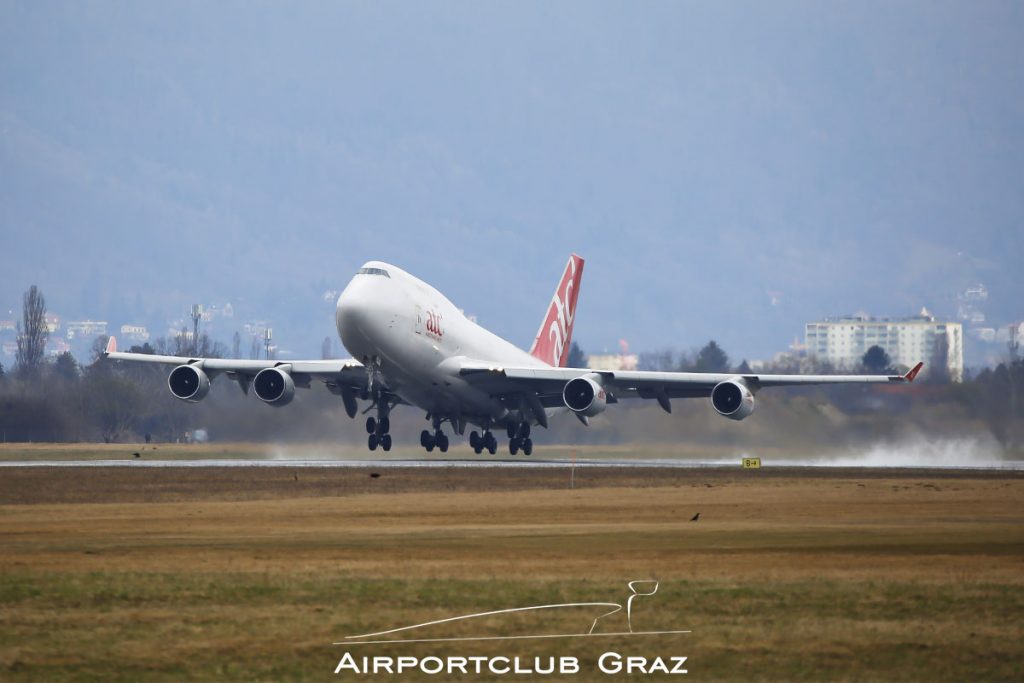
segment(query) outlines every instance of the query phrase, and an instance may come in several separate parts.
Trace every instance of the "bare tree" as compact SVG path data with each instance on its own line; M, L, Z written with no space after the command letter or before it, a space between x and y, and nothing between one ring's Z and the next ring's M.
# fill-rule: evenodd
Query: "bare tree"
M90 363L95 363L103 357L110 338L109 335L99 335L94 340L90 347L89 358Z
M22 320L17 323L17 344L16 361L19 372L25 375L30 375L38 372L45 356L45 348L49 333L45 318L46 314L45 299L36 285L32 285L23 295L23 309Z
M193 355L192 341L188 339L189 334L186 328L182 327L178 335L175 336L174 341L174 350L173 355L178 356L186 356Z
M232 358L236 359L240 359L241 347L241 338L239 332L235 331L232 342Z

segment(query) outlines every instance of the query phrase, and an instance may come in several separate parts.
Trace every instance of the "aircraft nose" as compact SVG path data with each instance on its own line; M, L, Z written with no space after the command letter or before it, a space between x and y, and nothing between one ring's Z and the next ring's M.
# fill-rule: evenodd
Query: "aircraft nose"
M336 326L342 342L352 355L357 358L367 353L367 342L373 335L374 313L373 300L366 288L356 281L349 284L339 297L336 308Z

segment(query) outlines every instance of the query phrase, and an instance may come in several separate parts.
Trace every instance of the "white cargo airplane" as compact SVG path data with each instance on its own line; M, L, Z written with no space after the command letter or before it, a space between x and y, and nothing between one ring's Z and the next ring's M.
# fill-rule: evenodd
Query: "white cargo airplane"
M341 397L348 416L355 418L359 400L371 402L363 412L376 411L366 422L369 449L391 450L389 414L394 406L405 403L425 410L433 428L421 432L421 446L446 452L450 441L441 426L447 421L455 434L464 435L467 424L477 425L482 431L472 431L468 440L476 453L496 453L497 442L492 429L505 427L511 453L532 454L531 425L548 426L549 417L568 410L587 425L588 418L626 397L653 399L668 413L673 398L709 397L716 413L740 421L754 412L754 394L763 387L836 383L900 383L913 381L923 364L897 376L787 375L627 371L610 371L566 367L584 261L571 254L529 354L471 321L436 289L393 265L372 260L361 267L336 302L336 326L342 342L354 358L345 360L253 360L181 357L118 352L111 337L104 356L111 359L176 365L167 378L170 391L178 398L193 403L207 396L212 378L224 374L268 404L281 407L294 399L296 387L308 388L313 380L322 381L331 392Z

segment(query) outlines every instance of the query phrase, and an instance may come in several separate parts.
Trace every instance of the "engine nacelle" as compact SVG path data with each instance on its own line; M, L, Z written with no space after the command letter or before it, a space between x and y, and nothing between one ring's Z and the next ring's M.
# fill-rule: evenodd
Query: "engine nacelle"
M711 392L711 398L714 409L722 416L735 420L741 420L752 414L755 406L754 395L746 385L736 380L727 380L716 385Z
M595 416L605 410L607 403L607 396L603 386L599 383L600 376L595 374L575 378L567 382L563 390L563 401L568 408L578 414L589 417Z
M210 387L210 379L200 367L186 364L177 367L168 375L168 386L172 394L179 399L189 402L198 402L208 394Z
M274 406L282 406L291 402L295 394L295 384L290 374L277 368L265 368L256 375L252 384L254 392L259 399Z

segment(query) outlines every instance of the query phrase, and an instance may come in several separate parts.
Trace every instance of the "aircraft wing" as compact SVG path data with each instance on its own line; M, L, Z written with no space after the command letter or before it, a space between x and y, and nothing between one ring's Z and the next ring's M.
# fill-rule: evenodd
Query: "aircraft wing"
M323 360L279 360L273 359L259 360L210 358L133 353L116 351L116 339L112 336L102 357L112 360L160 364L167 365L193 365L201 369L212 378L221 373L237 381L246 392L249 381L264 368L279 368L285 370L291 375L297 386L308 387L311 379L322 380L333 393L339 393L344 389L361 389L367 386L368 374L364 365L353 359Z
M602 386L610 395L609 402L628 397L656 399L663 408L670 411L668 399L679 398L709 397L713 388L725 380L739 380L753 392L766 387L850 383L901 383L912 382L922 367L922 362L903 375L782 375L747 373L707 373L640 371L611 371L580 368L536 367L508 367L471 361L463 363L459 373L468 382L497 395L527 392L536 396L544 407L562 406L561 392L567 382L578 377L598 377Z

